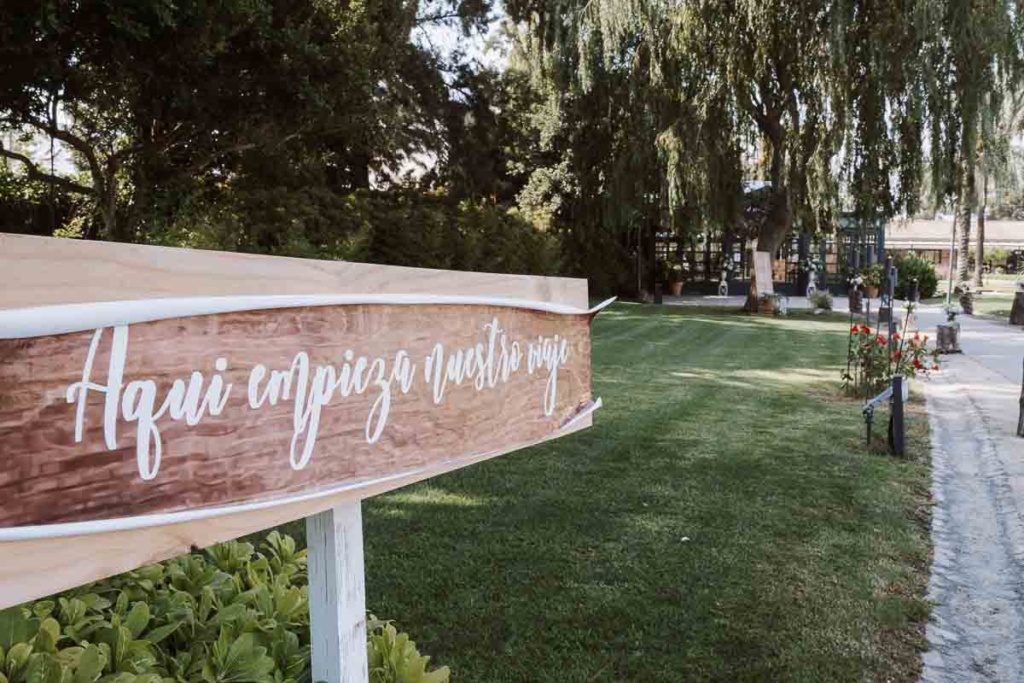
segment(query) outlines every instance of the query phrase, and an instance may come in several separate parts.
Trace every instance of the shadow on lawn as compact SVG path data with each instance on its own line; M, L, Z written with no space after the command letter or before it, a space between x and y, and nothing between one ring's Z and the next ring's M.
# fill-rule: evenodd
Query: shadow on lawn
M821 396L834 396L846 340L845 326L813 320L775 321L689 312L623 314L616 308L595 321L595 393L606 400L591 430L449 474L426 483L368 501L364 507L369 601L378 614L399 619L432 655L470 681L680 680L689 677L811 676L820 679L857 679L894 668L876 641L907 627L903 602L884 608L896 616L883 618L876 613L889 599L875 595L879 585L908 580L895 557L920 554L920 538L907 531L902 488L892 486L903 465L863 453L860 414L845 401L821 401ZM853 654L839 644L866 639Z
M921 509L919 489L928 485L925 468L866 453L857 403L838 398L837 384L847 338L844 320L769 319L649 306L617 306L594 321L594 392L605 400L592 429L368 500L364 504L368 607L379 616L396 619L438 663L452 666L455 680L499 682L803 678L809 680L915 679L921 635L915 623L927 618L921 575L927 568L927 545L913 515ZM301 521L287 526L287 531L304 537Z

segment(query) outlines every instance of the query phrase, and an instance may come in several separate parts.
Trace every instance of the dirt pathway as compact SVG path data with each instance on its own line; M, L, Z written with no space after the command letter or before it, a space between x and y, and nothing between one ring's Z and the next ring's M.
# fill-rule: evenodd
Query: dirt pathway
M923 681L1024 681L1024 440L1015 436L1020 361L1024 351L1024 335L1017 330L972 319L963 321L966 354L948 358L943 371L924 383L933 441L933 537L935 548L928 597L936 604L927 631L930 648L924 655ZM922 322L923 329L934 325L925 313ZM1018 368L1015 380L1011 375L1013 366Z

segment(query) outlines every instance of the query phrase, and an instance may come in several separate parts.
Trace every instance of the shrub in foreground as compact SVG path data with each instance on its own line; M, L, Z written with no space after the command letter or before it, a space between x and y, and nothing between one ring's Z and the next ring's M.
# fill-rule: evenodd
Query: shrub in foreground
M292 538L272 532L257 549L250 543L233 541L75 589L56 597L0 611L0 683L266 683L310 683L309 616L305 550L297 550ZM426 672L428 658L420 655L407 635L371 617L368 646L372 683L444 683L449 677L447 668Z

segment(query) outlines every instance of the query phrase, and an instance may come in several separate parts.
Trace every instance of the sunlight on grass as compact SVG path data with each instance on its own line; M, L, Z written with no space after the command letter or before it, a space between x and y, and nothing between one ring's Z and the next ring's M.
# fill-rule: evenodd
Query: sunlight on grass
M767 388L779 385L804 386L836 381L839 366L820 370L803 368L782 368L775 370L744 369L723 371L719 370L690 370L669 372L671 376L680 378L714 382L723 385L741 388Z
M775 318L676 307L618 304L594 320L594 392L605 400L592 429L440 477L364 503L368 603L377 613L400 619L437 662L451 666L456 680L510 683L522 681L844 680L917 680L928 554L926 420L911 413L910 458L901 461L866 449L859 406L838 393L838 368L845 362L847 329L842 315Z
M487 497L480 495L470 495L448 491L429 484L416 488L406 489L389 496L387 500L390 505L416 505L443 506L461 508L472 508L486 505L491 502Z

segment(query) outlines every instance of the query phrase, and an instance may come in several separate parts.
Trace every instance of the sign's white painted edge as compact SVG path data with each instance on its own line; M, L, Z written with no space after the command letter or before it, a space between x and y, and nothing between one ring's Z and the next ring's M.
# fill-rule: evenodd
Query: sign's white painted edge
M409 294L320 294L316 295L276 295L167 298L70 304L0 310L0 339L17 339L69 333L176 318L234 312L337 305L473 305L523 309L566 315L593 315L614 302L616 298L610 298L589 309L582 309L566 305L513 298Z
M192 510L90 521L0 528L0 543L96 534L161 526L265 509L327 497L350 491L356 491L392 481L428 474L446 465L463 461L475 461L498 455L508 451L502 450L470 455L419 469L409 470L375 479L353 482L330 488L271 499L246 503ZM602 406L601 398L591 401L551 434L541 439L517 445L512 450L529 447L571 432L579 421L592 414Z

